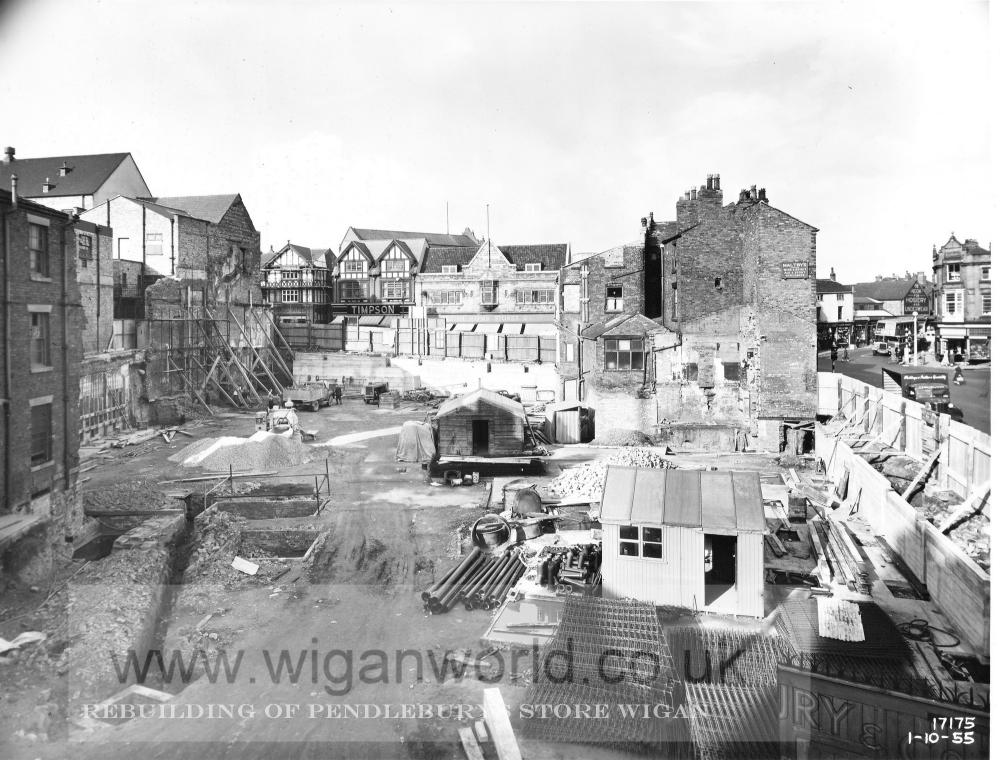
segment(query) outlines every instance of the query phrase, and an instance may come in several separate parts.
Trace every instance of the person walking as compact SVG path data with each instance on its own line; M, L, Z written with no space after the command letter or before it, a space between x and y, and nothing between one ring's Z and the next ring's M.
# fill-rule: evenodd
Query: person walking
M838 350L836 345L834 345L831 350L831 371L836 372L836 362L838 358Z
M336 405L342 405L342 389L339 384L335 385L333 393L334 399Z

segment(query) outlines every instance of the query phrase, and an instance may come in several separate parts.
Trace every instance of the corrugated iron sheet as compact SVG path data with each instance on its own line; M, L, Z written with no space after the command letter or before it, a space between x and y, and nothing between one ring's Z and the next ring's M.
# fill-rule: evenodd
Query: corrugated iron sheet
M778 698L777 687L750 688L727 685L687 682L684 686L691 717L690 722L692 739L698 750L700 760L727 760L731 758L778 758L781 754L778 742Z
M762 508L762 492L760 478L756 472L732 472L736 512L736 527L738 531L765 531L766 525Z
M678 470L668 470L664 496L664 514L663 523L689 527L700 527L702 518L702 498L701 473L694 471Z
M702 526L707 533L734 533L736 529L736 510L732 474L728 472L715 471L701 472L702 501Z
M660 525L663 521L665 485L667 469L636 469L635 473L634 492L631 505L630 523Z

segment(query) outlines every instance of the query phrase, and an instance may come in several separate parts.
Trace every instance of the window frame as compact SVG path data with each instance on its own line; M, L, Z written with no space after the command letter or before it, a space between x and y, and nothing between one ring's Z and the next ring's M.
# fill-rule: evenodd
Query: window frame
M980 281L987 282L991 282L991 265L980 265Z
M53 369L51 346L51 306L29 306L29 363L31 372L43 372ZM38 318L38 327L43 334L36 337L34 333L36 328L35 320ZM36 357L36 345L39 350Z
M982 296L982 315L987 316L991 315L991 308L992 304L991 293L983 293Z
M617 558L642 561L666 562L665 550L665 536L663 524L641 523L636 524L619 524L618 529L618 541ZM659 548L659 556L647 555L646 546ZM635 554L622 553L622 548L626 545L635 547ZM658 535L658 539L646 538L655 531ZM627 537L623 537L627 530Z
M54 462L53 429L53 396L48 396L42 398L29 401L30 408L29 427L29 466L33 471L50 465ZM44 442L40 451L35 446L42 443L41 430L36 430L36 410L46 409L46 423Z
M605 312L621 312L624 308L623 285L605 285ZM609 293L614 289L618 292L618 296L613 296Z
M961 263L946 263L945 280L947 282L961 282Z
M531 263L526 263L524 270L526 272L542 272L542 264L537 262L533 262Z
M604 372L640 372L645 370L645 361L646 355L644 338L629 336L608 336L604 340L603 352L604 356ZM629 356L628 367L621 367L620 356L624 354ZM609 356L613 352L616 356L616 367L609 367ZM641 357L640 367L634 367L636 353ZM629 343L629 348L623 348L622 343ZM614 348L609 347L611 343L615 344ZM638 349L634 344L639 344Z
M77 235L78 255L81 260L88 261L93 259L94 240L92 235L85 233L78 233Z
M482 280L480 283L480 304L486 306L495 306L499 304L499 280ZM488 288L493 300L486 300L487 292Z
M459 274L459 269L458 265L441 265L441 273L446 274Z
M32 276L50 278L51 266L49 251L49 225L29 220L28 227L29 269Z
M300 294L297 289L282 288L280 296L281 300L281 303L301 303Z
M162 232L147 232L145 235L146 254L152 256L163 256L163 236Z
M381 281L381 291L382 299L386 301L406 302L409 298L410 286L409 279L397 278L392 278ZM393 290L397 290L400 294L389 294Z

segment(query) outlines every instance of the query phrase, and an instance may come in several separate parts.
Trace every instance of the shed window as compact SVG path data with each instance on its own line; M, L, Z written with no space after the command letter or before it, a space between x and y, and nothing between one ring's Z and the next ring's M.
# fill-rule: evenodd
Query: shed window
M663 555L663 531L661 527L645 527L622 525L619 530L619 554L623 556L662 559Z
M611 338L605 340L605 369L615 371L643 370L644 366L644 352L642 339L625 339Z

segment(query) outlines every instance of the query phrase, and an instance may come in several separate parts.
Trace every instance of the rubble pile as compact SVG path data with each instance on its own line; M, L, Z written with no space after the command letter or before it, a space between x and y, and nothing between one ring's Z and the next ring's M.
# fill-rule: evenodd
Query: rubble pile
M954 512L958 505L963 502L963 498L955 492L940 490L932 493L927 490L923 490L915 495L910 502L918 515L937 527L941 527Z
M560 495L594 494L598 497L602 494L608 465L661 469L674 467L667 460L656 453L647 449L635 448L627 448L616 452L603 461L586 464L566 470L549 484L549 490Z
M598 446L615 447L626 447L647 446L653 443L651 439L645 434L638 430L624 429L612 429L607 431L594 441L594 444Z
M184 505L162 492L154 481L141 479L105 485L83 493L83 502L85 510L132 510L141 509L151 511L157 511L163 509L176 509Z
M976 514L949 531L947 535L974 561L986 571L990 572L990 520L982 514Z
M434 394L424 387L405 391L401 395L402 400L414 402L425 403L433 402L436 398Z

